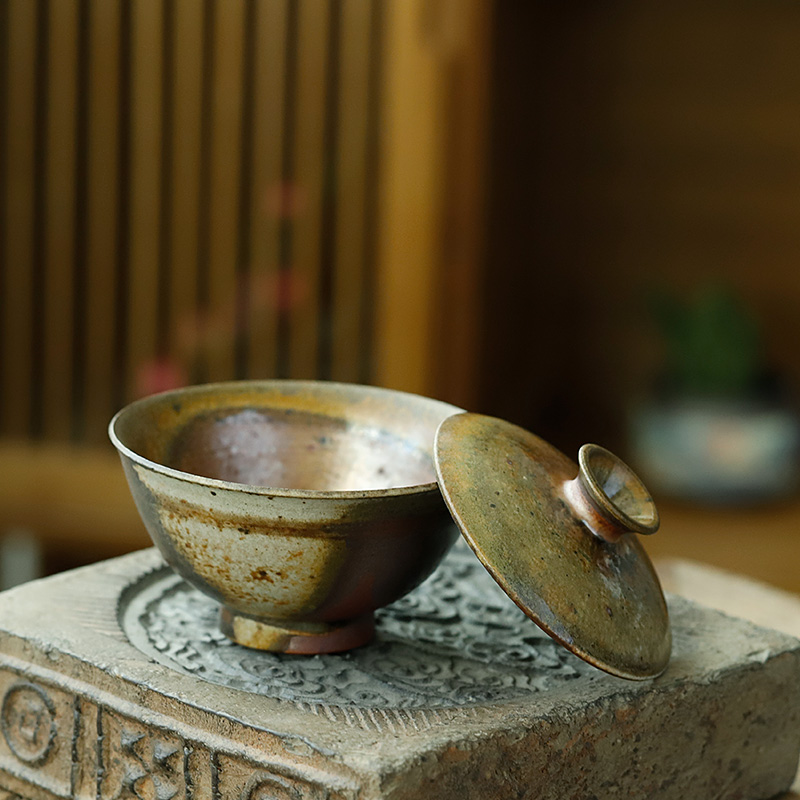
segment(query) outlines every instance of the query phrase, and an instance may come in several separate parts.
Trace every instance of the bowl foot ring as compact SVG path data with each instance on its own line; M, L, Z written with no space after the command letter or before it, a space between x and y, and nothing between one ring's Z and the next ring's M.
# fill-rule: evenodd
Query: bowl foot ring
M236 643L252 648L267 651L309 655L339 652L349 650L367 643L373 638L375 628L374 617L371 612L355 619L337 623L306 623L281 620L260 619L244 615L222 606L220 614L220 628L223 634Z

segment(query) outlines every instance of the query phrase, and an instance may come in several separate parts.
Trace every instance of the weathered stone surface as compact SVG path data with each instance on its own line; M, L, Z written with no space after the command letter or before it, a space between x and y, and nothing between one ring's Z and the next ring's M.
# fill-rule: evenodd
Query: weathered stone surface
M431 581L381 615L378 641L348 655L305 658L249 651L219 639L214 604L176 580L151 550L21 587L0 597L0 790L26 798L243 798L377 799L448 798L767 798L791 786L800 747L800 643L791 638L671 597L674 649L669 671L654 681L632 683L603 674L553 644L501 594L470 553L458 547Z

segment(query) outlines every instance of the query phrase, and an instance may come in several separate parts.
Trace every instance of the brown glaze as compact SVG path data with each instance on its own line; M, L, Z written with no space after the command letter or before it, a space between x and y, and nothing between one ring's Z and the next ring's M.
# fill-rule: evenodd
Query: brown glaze
M529 617L573 652L601 669L622 677L641 679L661 674L669 660L671 641L668 613L661 588L651 564L635 535L623 532L621 518L629 522L623 530L657 527L658 519L653 504L640 482L618 487L615 479L634 475L606 452L592 446L583 453L590 469L585 479L604 487L603 500L597 500L579 479L579 466L544 441L508 422L475 414L459 414L444 421L437 435L436 460L442 493L465 538L493 577ZM621 502L614 514L604 514L612 504L612 496Z
M360 644L371 628L364 618L409 591L429 575L457 535L434 479L432 445L439 422L459 409L426 398L374 388L317 382L263 381L200 386L143 399L122 410L111 423L110 434L120 453L135 501L151 537L169 563L190 582L219 601L227 609L223 629L238 642L252 646L296 652L320 652Z
M221 409L195 417L179 432L171 446L166 464L182 471L220 480L253 485L303 490L340 491L355 491L417 485L436 481L430 453L407 445L404 440L392 432L325 415L289 410L269 411L254 409Z

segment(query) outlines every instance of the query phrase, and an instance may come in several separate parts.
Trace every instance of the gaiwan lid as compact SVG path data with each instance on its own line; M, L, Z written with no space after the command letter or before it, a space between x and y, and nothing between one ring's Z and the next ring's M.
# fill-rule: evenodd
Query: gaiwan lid
M436 467L442 494L462 534L491 575L515 603L547 633L584 660L609 673L632 680L656 677L667 667L671 649L671 634L666 604L656 573L636 534L653 534L660 525L656 508L644 485L622 460L595 444L581 447L578 465L538 436L508 422L479 414L467 413L450 416L439 426L435 447Z

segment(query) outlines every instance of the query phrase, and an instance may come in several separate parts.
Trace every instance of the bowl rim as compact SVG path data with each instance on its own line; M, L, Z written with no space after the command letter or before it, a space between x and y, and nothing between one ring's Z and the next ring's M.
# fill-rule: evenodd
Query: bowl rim
M121 441L116 431L116 426L121 417L136 407L160 398L210 390L220 387L273 386L283 386L301 389L323 385L336 388L366 390L370 393L411 397L439 405L453 412L448 416L464 413L464 409L449 403L418 394L365 384L317 380L271 379L253 379L224 381L196 384L151 394L128 403L114 414L108 425L108 435L116 450L133 462L150 470L178 480L202 486L251 495L292 498L300 498L307 500L351 499L397 497L423 493L439 489L437 480L424 483L383 489L345 490L329 490L295 489L248 484L205 477L173 468L151 460L133 450Z

